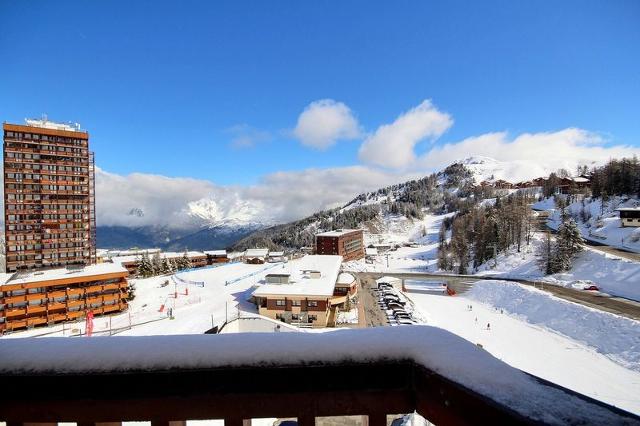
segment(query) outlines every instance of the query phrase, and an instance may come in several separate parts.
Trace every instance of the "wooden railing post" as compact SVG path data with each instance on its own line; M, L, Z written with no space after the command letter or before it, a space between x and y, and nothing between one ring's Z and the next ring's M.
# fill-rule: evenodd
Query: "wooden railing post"
M386 414L376 413L371 413L367 415L367 426L387 426L387 416Z
M315 416L306 415L302 415L297 417L297 420L298 426L315 426L316 422L315 421Z
M224 426L244 426L244 419L241 417L225 417L224 420Z

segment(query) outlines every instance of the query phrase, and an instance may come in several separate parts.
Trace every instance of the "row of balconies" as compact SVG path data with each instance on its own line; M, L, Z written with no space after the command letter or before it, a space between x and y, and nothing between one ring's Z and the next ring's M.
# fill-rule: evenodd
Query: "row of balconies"
M38 169L28 168L30 169L12 167L10 164L7 164L7 168L5 168L5 173L25 173L27 169L31 172L46 172L46 174L60 176L85 176L90 172L86 171L72 171L56 170Z
M96 308L92 307L85 309L74 311L69 311L57 313L49 313L44 316L36 316L19 319L13 319L7 318L6 322L0 325L0 331L7 330L15 330L50 323L56 323L64 321L75 320L85 317L87 310L91 310L95 315L106 314L112 312L121 311L126 309L127 305L126 301L122 300L118 303L113 305L105 305Z
M82 141L79 145L71 141L64 141L66 142L49 140L39 139L34 139L21 137L19 138L15 136L5 136L5 141L12 143L34 144L39 145L49 145L69 147L73 147L88 148L88 140L80 139Z
M18 295L7 296L0 298L0 304L6 305L41 300L42 305L32 305L28 306L29 309L34 306L43 306L48 303L51 306L60 303L64 304L80 300L90 304L97 303L101 297L106 296L105 300L111 300L121 298L128 286L128 282L124 281L123 282L97 285L86 287L79 287L40 293L29 293ZM101 293L112 291L122 290L120 292L100 294L87 297L86 294ZM62 297L66 298L65 301L55 301ZM70 297L79 297L79 299L70 299ZM23 309L28 307L14 308L17 309ZM58 307L53 307L52 310Z
M89 167L89 162L87 158L78 156L71 155L70 157L79 159L79 161L65 160L66 159L33 158L11 157L5 156L5 161L8 163L13 163L18 167L23 168L23 165L37 165L41 166L45 165L56 166ZM34 169L38 170L38 168L33 167L29 167L29 169ZM43 169L40 166L40 170L45 170L49 171L49 169ZM69 156L65 156L67 159Z
M79 152L71 152L67 151L57 150L42 149L37 146L33 147L13 146L10 144L5 144L5 152L25 153L46 155L51 156L64 156L66 157L70 156L84 158L88 158L89 155L88 150L84 149ZM38 160L36 159L28 159L31 160ZM8 158L14 158L13 156Z

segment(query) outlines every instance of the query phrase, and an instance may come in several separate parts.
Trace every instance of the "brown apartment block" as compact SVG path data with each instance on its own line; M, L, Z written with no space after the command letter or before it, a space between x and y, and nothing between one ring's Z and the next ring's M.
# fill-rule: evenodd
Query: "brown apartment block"
M94 161L93 154L89 150L89 134L74 127L45 120L27 120L26 126L4 123L4 198L6 257L6 272L69 265L89 265L95 263L95 216Z
M341 229L337 230L316 234L316 254L321 255L337 255L342 256L344 261L358 260L365 257L363 230Z
M59 322L84 319L89 311L96 315L107 314L121 311L127 308L128 288L127 278L128 272L122 265L106 263L83 267L73 268L61 268L42 271L34 271L0 274L0 333L42 325L47 325Z

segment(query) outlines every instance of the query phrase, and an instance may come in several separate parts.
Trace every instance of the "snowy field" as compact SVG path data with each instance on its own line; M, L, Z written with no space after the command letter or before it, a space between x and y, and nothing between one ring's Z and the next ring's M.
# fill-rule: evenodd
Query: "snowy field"
M597 399L635 413L640 413L640 376L638 360L639 353L640 325L636 322L611 315L613 324L593 315L592 310L576 305L575 309L558 309L558 303L569 303L549 296L543 297L557 300L541 300L540 295L524 293L508 297L501 283L490 282L467 297L453 297L424 293L408 293L409 297L428 323L448 330L474 343L479 344L491 354L517 368ZM593 337L589 335L590 324L594 331ZM605 348L610 352L605 355L601 352ZM614 336L606 337L607 330ZM573 332L572 325L578 325Z
M110 327L113 335L134 335L201 334L215 326L221 325L226 319L236 317L239 312L257 313L256 306L247 301L255 285L258 285L267 273L283 267L281 263L275 264L253 265L241 263L233 263L211 268L204 268L185 273L178 273L179 277L185 280L204 283L204 286L194 284L176 283L169 275L165 276L130 280L136 286L136 296L127 312L109 317L95 317L93 333L97 335L109 335ZM57 336L69 336L84 332L85 326L84 322L79 322L12 333L4 337ZM172 310L174 320L168 316L169 309Z

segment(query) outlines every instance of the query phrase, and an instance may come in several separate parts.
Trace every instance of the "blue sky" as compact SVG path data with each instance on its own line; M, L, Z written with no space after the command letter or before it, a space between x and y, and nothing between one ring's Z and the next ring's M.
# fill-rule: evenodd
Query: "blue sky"
M604 135L611 143L638 146L640 106L640 3L635 1L537 2L371 2L367 1L325 2L158 2L49 2L0 2L0 35L3 63L0 73L0 118L13 123L45 112L53 120L76 121L90 131L99 166L116 174L139 172L207 179L219 184L251 184L273 171L358 165L359 140L342 141L323 151L303 146L291 134L300 113L313 101L331 98L348 106L366 135L429 98L439 110L450 114L456 122L436 141L416 144L417 153L442 144L493 131L508 131L510 135L577 127ZM233 147L234 125L252 129L265 137L252 147Z
M347 202L357 194L425 174L472 155L484 155L503 162L496 168L501 178L515 181L543 175L562 167L575 171L576 164L599 164L613 157L640 154L640 1L496 1L492 2L374 1L174 1L22 1L0 1L0 45L3 61L0 71L0 119L14 123L46 113L51 120L78 122L89 131L99 168L96 187L99 224L133 225L190 223L194 216L235 223L287 221ZM133 208L144 210L144 218L127 214Z

